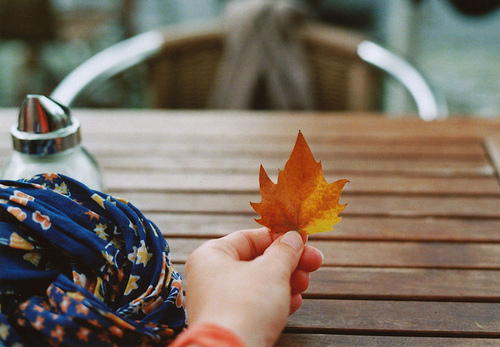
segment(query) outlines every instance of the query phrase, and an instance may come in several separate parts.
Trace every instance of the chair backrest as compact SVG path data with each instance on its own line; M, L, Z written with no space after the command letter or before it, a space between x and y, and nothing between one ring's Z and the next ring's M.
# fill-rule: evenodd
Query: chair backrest
M360 35L329 26L316 24L304 25L299 34L312 77L312 85L314 92L315 104L318 110L377 110L380 106L381 75L379 70L363 62L357 54L357 47L365 39ZM201 31L171 37L167 35L160 52L151 60L150 67L151 104L155 107L166 108L179 108L202 109L207 107L208 99L217 71L218 64L223 54L225 33L221 26L213 26Z
M146 62L148 69L147 98L149 107L179 109L203 109L207 107L208 99L223 52L226 33L221 23L212 23L198 27L178 27L152 31L124 41L109 48L90 59L67 76L50 96L57 101L70 106L83 91L97 86L105 80L137 64ZM318 110L380 111L382 85L382 71L388 72L403 83L412 82L394 76L399 72L389 71L383 66L375 66L379 63L362 57L357 50L367 41L364 36L345 29L317 23L307 23L300 31L299 36L303 46L311 74L314 92L315 104ZM430 94L428 100L424 100L425 104L438 102L429 88ZM439 116L437 112L428 119ZM411 86L405 85L412 94ZM419 73L406 63L417 74Z

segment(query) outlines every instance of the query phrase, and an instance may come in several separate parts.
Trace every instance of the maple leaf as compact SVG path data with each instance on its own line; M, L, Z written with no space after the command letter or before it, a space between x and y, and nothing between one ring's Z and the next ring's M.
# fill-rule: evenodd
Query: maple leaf
M316 161L302 133L299 131L295 145L283 171L279 170L277 184L273 183L262 166L260 168L259 180L261 196L261 203L250 203L261 218L255 220L260 224L269 228L271 232L283 233L293 229L302 234L310 234L332 230L333 226L342 219L338 215L348 204L340 205L339 200L344 185L349 181L345 179L339 180L333 183L328 183L323 175L321 162Z

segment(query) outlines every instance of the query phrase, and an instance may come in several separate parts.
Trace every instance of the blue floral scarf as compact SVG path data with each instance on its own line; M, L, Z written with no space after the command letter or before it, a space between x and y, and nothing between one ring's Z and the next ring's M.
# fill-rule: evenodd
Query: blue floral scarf
M26 180L0 182L0 345L36 345L111 346L166 345L185 327L185 314L180 275L172 267L169 257L169 247L158 228L128 201L93 190L70 178L55 174L42 174Z

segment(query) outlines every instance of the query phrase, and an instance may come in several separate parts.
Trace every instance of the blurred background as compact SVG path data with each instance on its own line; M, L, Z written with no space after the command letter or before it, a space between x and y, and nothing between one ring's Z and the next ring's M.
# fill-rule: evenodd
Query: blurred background
M319 20L353 29L365 33L370 39L403 56L419 68L424 75L446 98L450 113L465 116L500 117L500 1L494 0L323 0L305 0ZM226 1L221 0L0 0L0 107L19 107L26 93L37 93L49 95L61 80L77 66L92 56L115 43L148 30L171 24L186 23L215 18L220 15ZM383 107L385 112L395 114L412 112L411 107L397 89L388 84L385 88ZM129 107L141 107L140 95L134 98L133 86L129 91L133 94L127 97ZM100 106L107 107L114 105L106 103L104 95Z

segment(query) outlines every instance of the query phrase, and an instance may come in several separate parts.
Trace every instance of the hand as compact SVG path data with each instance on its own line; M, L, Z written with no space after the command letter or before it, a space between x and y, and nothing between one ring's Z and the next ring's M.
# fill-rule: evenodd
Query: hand
M186 262L186 294L188 321L190 325L203 322L217 324L234 332L249 346L273 346L286 324L288 316L299 308L302 302L301 293L306 290L309 284L309 273L318 269L323 261L321 252L312 246L303 246L308 238L293 231L280 235L270 234L267 228L238 231L219 239L208 241L192 253Z

